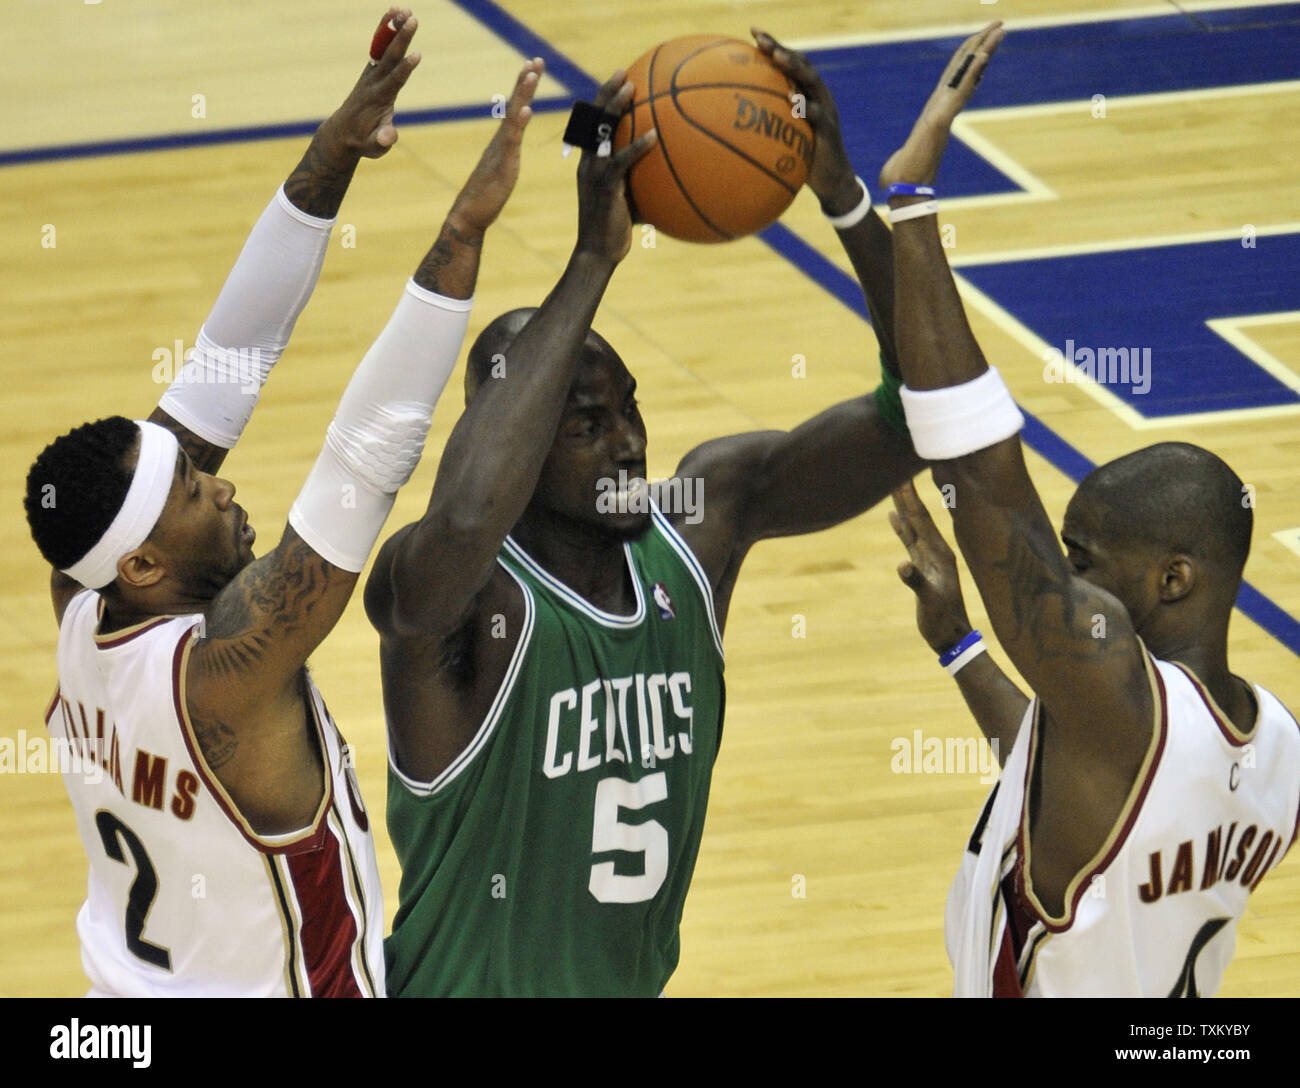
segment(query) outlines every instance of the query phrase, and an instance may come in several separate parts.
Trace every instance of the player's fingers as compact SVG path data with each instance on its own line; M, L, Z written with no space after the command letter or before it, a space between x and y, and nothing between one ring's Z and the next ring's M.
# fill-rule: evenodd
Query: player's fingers
M895 492L899 497L900 507L911 522L919 535L937 535L937 529L927 508L920 498L912 481L907 481Z
M915 531L905 516L896 511L889 511L888 516L890 524L900 541L910 550L916 539Z
M614 174L619 175L625 174L657 141L658 135L656 129L652 128L613 156L610 162L610 169Z
M386 77L401 64L415 32L418 28L418 18L406 11L397 11L385 24L381 24L381 33L385 26L395 26L396 30L377 63L378 74L382 77Z
M536 62L529 62L518 78L507 107L506 115L508 119L517 119L521 111L526 107L530 106L540 81L540 69L532 67Z
M593 99L593 104L597 107L603 109L607 112L614 112L609 108L609 104L626 82L626 70L619 69L600 87Z
M1001 22L993 22L965 41L954 54L943 75L943 85L954 90L973 86L978 83L989 60L1004 36Z
M820 88L820 78L815 68L803 53L786 47L764 31L751 29L761 51L770 57L776 66L803 88L811 90Z
M925 584L924 578L917 567L912 562L902 562L897 568L897 572L902 582L915 592L919 592Z
M421 53L413 53L408 56L403 57L388 73L384 78L384 92L395 95L409 79L411 74L421 61Z

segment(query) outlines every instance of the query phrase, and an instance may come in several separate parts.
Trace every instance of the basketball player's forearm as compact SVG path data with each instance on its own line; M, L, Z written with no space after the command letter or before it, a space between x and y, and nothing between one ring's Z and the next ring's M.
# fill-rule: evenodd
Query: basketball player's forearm
M443 454L426 513L395 549L391 565L392 623L396 630L412 633L458 619L489 570L504 538L527 507L554 436L580 357L582 345L616 263L589 254L575 253L555 289L503 354L500 373L485 379L453 430Z
M415 283L422 288L451 298L468 299L473 297L482 251L485 232L457 222L454 210L443 223L438 237L418 267L413 277Z
M956 459L932 463L936 485L952 489L951 509L957 541L977 583L1004 648L1028 680L1036 652L1035 641L1045 613L1070 611L1070 575L1049 521L1025 467L1018 435ZM911 389L930 390L969 382L987 371L987 365L967 321L940 239L934 216L899 223L894 230L895 280L898 301L896 334L902 378Z
M836 231L852 266L863 292L873 328L886 364L897 368L897 353L895 348L894 265L891 233L873 209L861 222L845 230Z
M955 678L958 687L972 715L992 747L1000 765L1004 764L1013 744L1025 712L1030 700L1006 675L988 654L984 652L960 669Z
M891 237L894 260L894 289L899 300L895 317L895 338L904 382L914 390L927 390L965 383L981 375L988 367L971 331L939 237L934 215L897 224Z
M360 148L349 147L336 130L334 119L330 117L320 126L296 168L284 183L285 194L294 206L312 216L323 219L332 219L336 217L361 157Z

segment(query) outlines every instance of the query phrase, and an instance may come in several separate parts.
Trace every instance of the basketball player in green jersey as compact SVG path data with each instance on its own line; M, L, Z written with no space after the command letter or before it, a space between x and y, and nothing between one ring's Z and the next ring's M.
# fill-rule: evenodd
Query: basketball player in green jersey
M491 323L470 351L466 407L445 448L426 515L395 534L381 550L366 590L366 610L381 635L381 662L390 744L388 827L403 870L398 911L386 949L390 995L659 995L678 962L680 919L699 844L724 710L722 630L739 566L756 540L826 528L867 510L920 468L889 388L837 405L790 432L768 431L717 439L694 449L657 492L663 512L646 501L646 431L635 400L635 382L614 349L590 327L604 291L632 236L624 176L657 137L652 130L612 157L586 152L578 168L578 241L564 273L539 309L509 313ZM883 358L893 367L891 239L844 154L834 102L806 60L758 34L758 42L802 89L818 141L808 183L833 218L868 299ZM634 90L620 71L599 90L595 104L616 115L626 110ZM692 513L676 500L690 487L705 500Z

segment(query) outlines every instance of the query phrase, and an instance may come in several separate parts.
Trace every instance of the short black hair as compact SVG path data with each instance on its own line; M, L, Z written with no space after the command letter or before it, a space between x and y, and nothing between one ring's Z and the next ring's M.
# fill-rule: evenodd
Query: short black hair
M1181 552L1213 566L1226 576L1239 580L1249 554L1253 527L1253 498L1236 473L1219 456L1199 446L1180 442L1165 442L1141 449L1100 466L1082 481L1077 494L1099 500L1110 510L1107 526L1122 542L1164 552Z
M117 415L78 426L48 445L35 460L28 474L24 504L32 536L43 557L57 569L65 569L83 558L108 529L125 500L134 474L128 466L128 455L138 443L139 428L133 421Z

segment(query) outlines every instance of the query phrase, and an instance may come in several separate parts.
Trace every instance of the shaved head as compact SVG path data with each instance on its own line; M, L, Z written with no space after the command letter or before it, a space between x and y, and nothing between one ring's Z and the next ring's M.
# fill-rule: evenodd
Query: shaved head
M1254 513L1240 478L1219 456L1189 443L1168 442L1147 447L1100 466L1084 479L1071 503L1089 502L1105 510L1104 529L1110 545L1156 558L1173 553L1186 554L1227 582L1233 598L1250 549Z
M466 403L470 400L481 385L491 378L504 376L505 353L537 311L537 307L525 307L505 312L491 321L478 336L468 353L465 380ZM609 343L593 330L589 330L583 348L582 367L600 361L614 361L622 368L622 361Z

